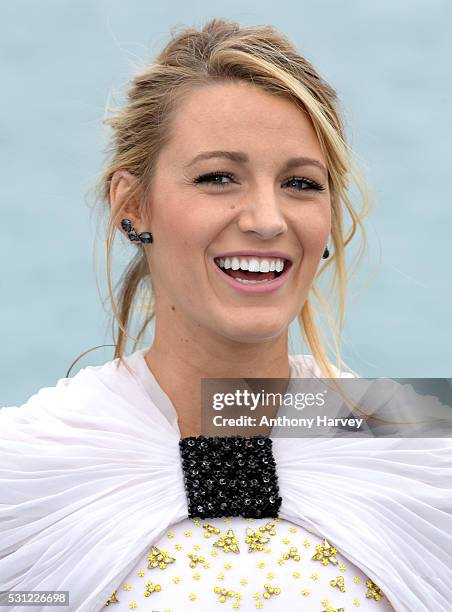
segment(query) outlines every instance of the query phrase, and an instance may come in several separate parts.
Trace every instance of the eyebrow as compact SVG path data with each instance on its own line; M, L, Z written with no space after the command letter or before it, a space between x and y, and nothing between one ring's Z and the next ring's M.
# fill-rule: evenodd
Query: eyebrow
M247 163L249 160L248 156L242 152L234 151L215 150L211 151L205 151L198 154L185 166L186 168L190 167L200 160L215 158L225 158L231 161L239 163ZM283 171L289 170L296 167L310 165L315 166L322 170L325 176L327 176L327 170L323 163L316 159L304 156L299 156L297 157L289 158L284 165Z

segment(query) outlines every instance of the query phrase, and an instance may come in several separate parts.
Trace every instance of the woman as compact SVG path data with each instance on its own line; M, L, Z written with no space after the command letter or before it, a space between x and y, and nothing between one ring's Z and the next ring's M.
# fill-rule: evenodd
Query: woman
M1 476L2 480L0 590L69 591L69 610L92 612L103 609L214 610L225 604L232 609L307 610L393 609L403 611L447 610L452 597L450 566L452 546L451 489L451 443L441 439L314 439L255 436L202 437L201 379L260 378L354 377L343 369L339 351L346 275L344 249L359 228L368 209L367 197L346 144L335 92L273 27L246 27L214 18L200 30L188 28L175 35L153 64L133 79L127 103L109 119L113 134L111 154L100 183L100 193L111 208L107 243L108 265L114 235L119 229L138 249L121 284L119 307L109 289L119 326L114 360L99 367L89 367L40 391L21 407L5 407L0 414L2 429ZM329 363L314 317L313 297L328 307L315 285L321 260L329 257L328 240L333 254L322 269L332 265L339 295L339 325L335 335L336 367ZM141 291L147 291L148 311L131 355L125 357L125 343L135 301ZM290 355L288 347L288 328L295 318L313 355ZM135 349L155 314L155 335L150 349ZM362 209L357 213L346 193L353 181L362 191ZM345 232L345 210L351 219L351 230ZM48 609L42 599L35 609Z

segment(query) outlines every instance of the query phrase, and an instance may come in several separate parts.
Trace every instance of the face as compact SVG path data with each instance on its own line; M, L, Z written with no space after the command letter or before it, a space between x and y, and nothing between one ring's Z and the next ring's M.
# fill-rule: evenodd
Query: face
M326 164L313 126L308 116L290 101L267 93L248 82L207 86L191 92L180 107L172 126L172 138L159 155L147 210L147 218L143 225L153 233L154 243L146 249L157 306L157 324L173 325L174 321L189 333L201 327L206 331L239 342L263 342L285 333L305 301L330 234L330 197ZM195 160L199 153L225 151L234 153ZM287 167L288 160L299 157L310 158L316 162L299 161ZM227 273L218 267L217 262L231 266ZM284 260L282 275L278 272L282 264L276 260Z

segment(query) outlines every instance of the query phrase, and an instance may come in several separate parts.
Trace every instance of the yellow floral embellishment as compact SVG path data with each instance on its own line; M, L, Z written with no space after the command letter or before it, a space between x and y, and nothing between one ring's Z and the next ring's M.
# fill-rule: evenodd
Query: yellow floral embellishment
M175 549L179 551L183 549L183 547L180 543L176 543L174 547L175 547Z
M319 577L317 573L313 573L312 575L311 573L311 579L315 581L318 580Z
M227 597L231 597L237 596L235 592L229 589L224 588L219 586L215 586L214 588L214 592L219 595L219 597L218 601L222 603L226 602Z
M339 570L343 572L343 571L347 571L346 570L345 564L339 564Z
M135 601L131 601L133 602L130 602L129 607L130 609L134 609L138 607L136 602Z
M200 520L199 518L194 518L193 521L194 525L199 526L201 521Z
M263 551L265 543L269 542L269 537L265 536L262 532L257 531L253 531L249 526L246 530L246 536L245 541L248 545L248 552L250 553L256 551Z
M142 569L138 571L137 574L138 576L143 577L145 574L144 569L143 571Z
M232 564L230 563L225 563L224 565L224 569L227 569L228 570L232 568Z
M236 600L232 605L232 608L235 609L240 609L240 605L239 601Z
M367 586L366 594L366 598L372 598L377 601L379 601L383 596L384 598L384 594L380 588L370 579L369 578L366 582L366 588Z
M203 565L203 567L207 569L210 568L210 563L208 562L204 562Z
M190 593L189 596L188 596L191 601L195 601L197 599L197 595L194 593Z
M232 552L239 554L238 541L234 534L233 529L228 529L225 535L221 535L219 540L218 540L212 545L222 548L225 553Z
M335 587L339 588L341 592L345 592L347 590L346 589L343 576L339 576L335 579L331 580L329 584L333 587Z
M221 581L222 580L224 579L224 573L222 572L217 575L217 579Z
M179 584L180 580L180 577L179 576L175 576L172 578L172 582L175 584Z
M152 545L151 554L147 558L149 562L148 565L148 569L153 569L158 567L161 569L166 569L167 565L175 562L175 558L170 556L167 551L162 551L156 547Z
M259 562L257 563L257 567L260 569L264 569L265 567L265 563L261 561L262 562Z
M295 570L292 574L292 575L295 579L299 579L301 575L300 572L296 571Z
M305 547L309 547L311 546L311 542L309 540L305 539L303 543L303 544Z
M117 591L115 590L110 596L107 600L104 605L108 607L110 603L119 603L119 600L118 600L116 595Z
M151 581L147 581L146 584L146 589L144 593L144 597L149 597L152 593L161 591L161 586L160 584L156 584L154 585Z
M192 535L192 531L190 530L186 530L185 529L184 534L187 537L191 537Z
M257 601L255 605L256 608L259 609L263 608L263 603L261 601Z
M288 538L283 538L282 541L283 544L288 545L290 544L290 539Z
M264 584L265 591L263 594L264 599L268 599L273 595L279 595L281 591L281 589L280 588L276 586L276 587L271 586L268 582Z
M275 526L275 522L273 521L269 521L271 522L267 522L264 526L259 527L259 531L263 533L267 532L268 533L272 536L276 536L276 532L274 528Z
M219 554L217 550L213 550L210 552L211 556L218 556L218 554Z
M295 533L297 532L297 528L296 527L293 527L289 528L290 533L294 534Z
M132 589L132 585L129 583L125 583L123 586L123 590L128 591L130 591Z
M358 607L360 606L360 602L358 598L357 600L356 597L353 601L353 605L357 606Z
M206 538L210 538L212 534L220 534L220 529L208 523L202 526L205 531L204 536Z
M301 593L304 596L308 596L310 593L311 592L307 589L303 589L302 588Z
M201 576L197 571L194 575L193 573L193 578L194 580L198 580L202 577Z
M321 561L323 565L327 566L330 562L334 564L338 563L336 556L337 550L329 544L329 543L325 538L321 544L316 545L317 552L313 555L312 560L317 560Z
M240 584L243 586L247 586L248 584L248 580L246 578L242 578L241 580L240 578Z
M202 563L201 564L205 563L205 558L194 553L188 553L187 555L191 560L189 564L190 568L196 568L198 563Z
M266 576L269 580L272 580L274 577L274 573L272 572L268 572Z
M260 600L262 596L261 593L257 592L256 591L253 595L253 598L256 600Z
M175 537L175 533L174 531L170 531L168 532L167 533L167 537L171 539Z
M199 551L201 547L200 546L199 544L194 544L196 545L193 545L194 550Z
M278 563L281 565L287 560L291 559L291 558L295 560L296 561L300 561L301 558L296 547L291 547L288 553L284 553L282 557L283 558L278 559Z
M353 582L357 584L360 583L360 578L357 576L356 575L353 579Z

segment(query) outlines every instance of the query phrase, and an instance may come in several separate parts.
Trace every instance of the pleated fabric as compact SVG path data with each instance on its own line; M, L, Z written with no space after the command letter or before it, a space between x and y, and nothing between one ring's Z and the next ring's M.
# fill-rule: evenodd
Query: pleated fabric
M179 449L180 436L175 409L148 370L147 382L115 360L101 366L84 368L72 379L61 378L54 387L43 388L21 406L0 409L0 590L68 590L70 594L69 611L97 612L146 551L172 525L188 516ZM279 516L330 540L383 590L397 612L447 612L452 598L452 440L447 438L405 439L274 438L273 445L282 502ZM310 356L290 356L293 376L303 374ZM25 612L41 610L53 612L54 606L17 606L15 610ZM143 367L143 349L129 357Z

